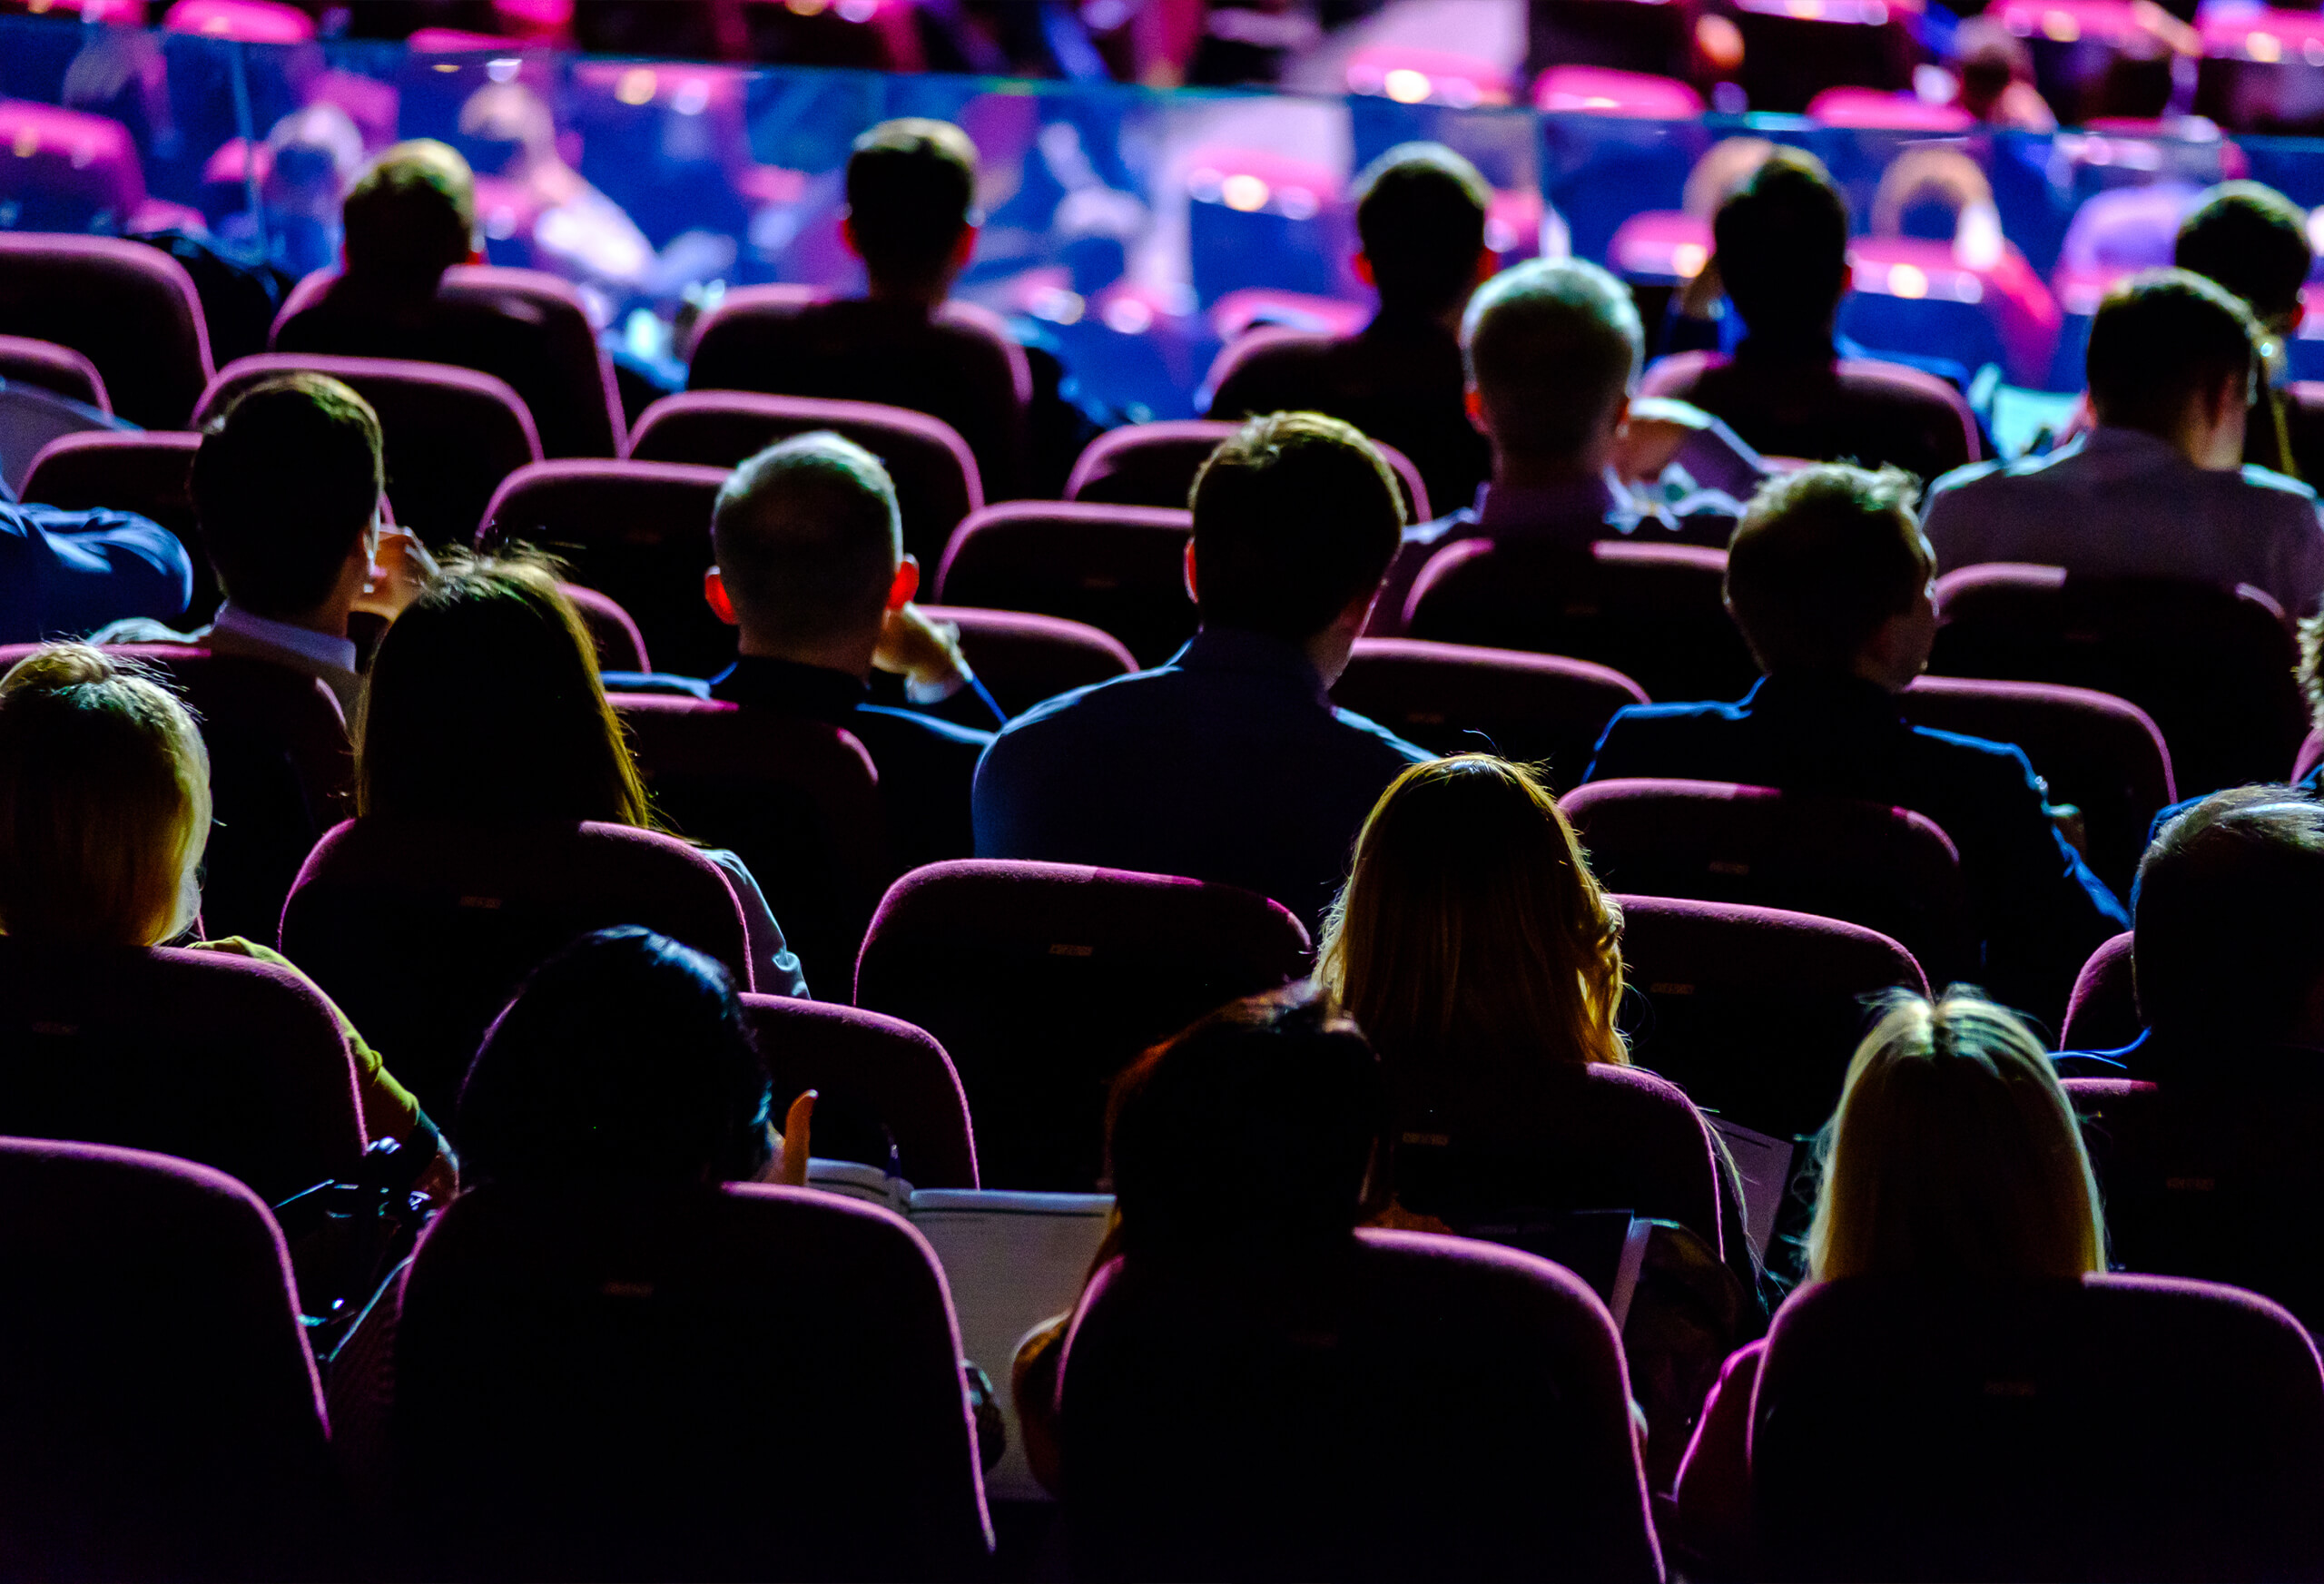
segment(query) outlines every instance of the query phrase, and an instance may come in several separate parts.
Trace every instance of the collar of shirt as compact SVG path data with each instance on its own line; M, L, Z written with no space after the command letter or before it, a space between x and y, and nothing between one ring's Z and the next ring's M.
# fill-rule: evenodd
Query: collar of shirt
M1475 514L1480 533L1488 537L1557 536L1580 529L1584 539L1596 539L1609 522L1617 520L1628 505L1609 470L1595 477L1576 479L1556 485L1522 487L1487 483L1479 487ZM1631 509L1628 515L1634 520L1637 513Z
M1188 672L1227 673L1270 677L1298 684L1323 709L1331 708L1328 692L1318 671L1302 645L1274 635L1236 628L1205 626L1167 663L1170 668Z
M1875 683L1844 671L1762 676L1742 701L1745 707L1773 714L1813 714L1825 718L1856 718L1876 723L1901 723L1904 718L1894 695Z
M745 655L710 681L713 698L840 723L868 700L870 688L863 681L842 672L778 658Z
M352 641L244 612L229 601L218 610L212 627L352 674L357 670L357 650Z

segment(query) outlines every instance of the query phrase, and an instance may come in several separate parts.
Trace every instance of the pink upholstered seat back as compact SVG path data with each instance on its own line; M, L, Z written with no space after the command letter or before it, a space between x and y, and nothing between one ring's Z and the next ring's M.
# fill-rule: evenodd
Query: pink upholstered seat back
M1036 613L1090 625L1119 640L1144 666L1158 665L1193 634L1197 621L1185 586L1184 556L1192 515L1183 510L1093 504L1019 501L988 507L964 520L953 533L935 578L935 597L948 605Z
M2098 947L2078 974L2059 1037L2061 1050L2108 1050L2120 1048L2136 1039L2145 1026L2136 1003L2132 966L2133 933L2125 930Z
M158 250L115 237L0 231L0 334L34 336L71 348L97 367L118 416L153 430L185 427L213 371L206 327L195 285L182 265Z
M962 648L977 675L1006 713L1013 716L1049 698L1135 671L1138 664L1128 647L1107 633L1086 624L1029 613L965 606L926 605L921 608L933 620L950 623L960 629Z
M38 387L110 414L113 408L102 378L94 362L79 352L54 342L13 335L0 335L0 379Z
M1358 638L1347 668L1333 689L1334 701L1436 753L1488 752L1515 760L1547 763L1553 785L1572 786L1585 772L1608 722L1622 708L1649 702L1645 692L1625 675L1604 665L1551 655L1406 639Z
M1066 500L1174 508L1186 507L1197 470L1214 449L1240 426L1222 419L1182 419L1148 422L1114 429L1092 441L1077 460L1065 489ZM1374 440L1401 483L1408 518L1415 523L1432 519L1432 505L1416 467L1396 448Z
M818 1090L812 1136L816 1155L888 1165L890 1143L904 1179L917 1188L976 1188L979 1183L974 1138L967 1103L950 1058L932 1036L898 1018L835 1003L753 994L744 999L744 1015L769 1071L778 1108L809 1087Z

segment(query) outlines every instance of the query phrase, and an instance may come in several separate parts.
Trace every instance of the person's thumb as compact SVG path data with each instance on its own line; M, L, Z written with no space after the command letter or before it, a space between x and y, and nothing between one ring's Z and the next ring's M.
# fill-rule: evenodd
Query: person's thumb
M812 1119L817 1091L811 1089L801 1094L792 1102L785 1117L780 1163L774 1180L778 1185L802 1186L806 1185L811 1150Z

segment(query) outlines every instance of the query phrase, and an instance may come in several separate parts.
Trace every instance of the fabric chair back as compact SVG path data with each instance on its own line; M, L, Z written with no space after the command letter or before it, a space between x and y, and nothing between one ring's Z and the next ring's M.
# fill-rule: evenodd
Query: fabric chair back
M566 582L559 586L566 598L572 604L590 638L600 671L644 673L652 669L649 653L635 622L617 602L598 591Z
M1007 715L1013 716L1053 696L1135 672L1138 664L1128 647L1108 633L1082 623L1022 612L927 604L921 608L932 619L955 625L960 630L961 645L976 674Z
M1484 751L1519 761L1547 764L1553 784L1567 788L1581 782L1608 723L1621 708L1649 702L1644 691L1625 675L1603 665L1551 655L1406 639L1358 638L1345 671L1333 689L1333 702L1384 725L1400 736L1439 753Z
M298 877L283 915L282 948L393 1063L393 1070L440 1125L451 1125L460 1085L484 1033L531 969L583 934L620 924L648 927L724 962L741 991L753 988L743 918L723 871L685 842L657 833L595 822L490 827L374 817L343 823L323 836Z
M2060 1033L2060 1049L2092 1051L2118 1049L2134 1041L2146 1026L2137 1006L2132 974L2133 932L2124 931L2105 941L2093 952L2077 976Z
M960 1079L941 1045L924 1031L896 1018L840 1004L753 994L744 999L744 1016L770 1073L778 1109L807 1088L819 1091L812 1130L815 1156L895 1166L915 1188L977 1188L979 1182L973 1132Z
M1114 429L1094 439L1079 455L1064 491L1066 500L1180 509L1187 507L1196 474L1206 458L1241 426L1217 418L1151 421ZM1397 477L1409 522L1431 521L1433 506L1417 467L1400 450L1375 439L1374 443Z
M1565 655L1610 666L1633 680L1650 698L1665 701L1737 698L1752 686L1759 673L1724 605L1725 552L1699 546L1599 542L1585 551L1472 538L1453 544L1433 556L1416 580L1403 613L1405 630L1413 638Z
M0 231L0 334L34 337L68 347L96 366L117 416L151 430L185 428L213 370L200 296L184 268L160 250L118 237Z
M38 387L109 414L113 408L100 372L87 358L70 348L49 341L12 335L0 335L0 379Z
M1197 615L1185 586L1184 556L1193 521L1187 510L1092 504L1019 501L989 507L961 523L952 535L935 580L935 596L944 604L1036 613L1095 626L1121 642L1143 667L1161 664L1194 634Z
M1074 1317L1059 1391L1066 1459L1064 1503L1077 1578L1661 1579L1643 1473L1629 1425L1629 1383L1613 1321L1583 1282L1561 1266L1508 1248L1417 1233L1362 1231L1327 1248L1270 1250L1263 1259L1162 1252L1115 1260L1091 1282ZM1395 1500L1383 1500L1382 1471L1394 1470Z
M222 414L241 394L262 380L299 370L326 375L354 388L379 413L385 454L388 493L395 502L397 520L429 543L471 537L503 478L542 457L532 417L511 387L493 377L465 368L395 359L269 353L237 359L220 371L202 394L192 421L196 428Z
M2288 1313L2258 1295L2205 1283L2102 1274L2004 1290L1946 1288L1902 1279L1856 1277L1810 1286L1795 1294L1776 1319L1753 1400L1750 1456L1754 1500L1768 1576L1801 1579L2065 1579L2309 1577L2324 1569L2324 1516L2313 1494L2324 1474L2324 1380L2314 1346Z
M1179 879L1060 864L961 860L909 872L887 892L865 940L856 977L856 1004L909 1020L940 1040L957 1067L978 1123L980 1174L987 1186L1088 1193L1102 1173L1104 1107L1110 1081L1134 1057L1232 999L1275 988L1305 971L1306 931L1281 905L1237 889Z
M572 1191L510 1183L465 1192L425 1234L406 1280L396 1345L398 1490L415 1567L427 1577L885 1579L963 1576L983 1562L991 1543L953 1313L935 1255L909 1225L884 1209L808 1190L740 1185L621 1195L577 1204Z

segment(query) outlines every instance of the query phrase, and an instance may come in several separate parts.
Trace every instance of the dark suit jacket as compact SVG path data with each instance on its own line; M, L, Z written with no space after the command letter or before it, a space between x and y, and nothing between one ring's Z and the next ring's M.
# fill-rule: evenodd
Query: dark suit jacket
M1908 724L1885 690L1854 677L1767 677L1739 703L1632 706L1610 723L1586 780L1650 776L1720 781L1836 795L1914 810L1935 822L1955 842L1985 943L1985 988L1998 998L2051 1018L2060 1014L2082 964L2095 947L2129 926L2122 906L2063 840L2047 813L2044 789L2018 747Z

